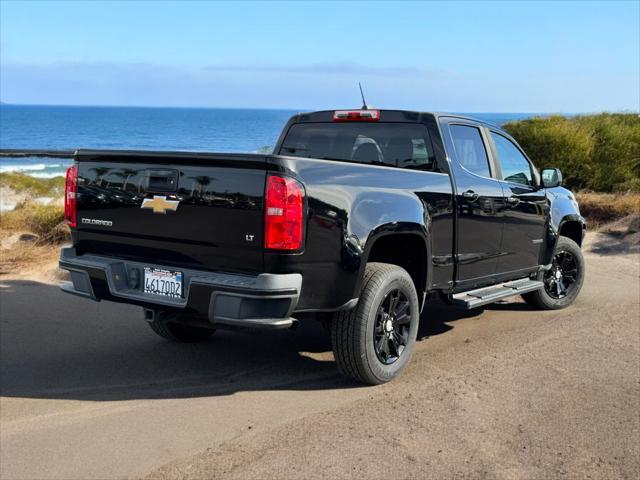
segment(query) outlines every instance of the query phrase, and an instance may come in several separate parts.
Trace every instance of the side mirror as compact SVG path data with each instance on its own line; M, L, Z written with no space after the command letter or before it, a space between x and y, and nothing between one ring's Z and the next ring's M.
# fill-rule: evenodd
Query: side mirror
M562 185L563 179L561 171L557 168L544 168L541 172L541 179L542 187L548 188L557 187Z

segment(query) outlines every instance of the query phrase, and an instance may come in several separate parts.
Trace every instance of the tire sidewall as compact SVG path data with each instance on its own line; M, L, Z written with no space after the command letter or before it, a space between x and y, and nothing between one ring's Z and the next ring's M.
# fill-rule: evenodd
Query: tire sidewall
M416 290L409 274L403 269L398 267L384 277L383 284L367 302L367 311L362 313L366 319L363 338L364 345L362 345L365 356L371 372L380 383L387 382L395 377L403 370L410 359L414 350L419 324L419 304ZM374 342L374 333L377 311L380 305L388 293L399 288L406 296L410 303L411 319L408 342L399 359L392 364L386 365L380 361L375 351Z

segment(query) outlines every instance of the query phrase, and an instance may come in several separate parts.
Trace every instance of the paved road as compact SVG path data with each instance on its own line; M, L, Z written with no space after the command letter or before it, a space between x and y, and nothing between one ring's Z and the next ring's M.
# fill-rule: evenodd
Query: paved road
M560 477L639 478L640 470L640 295L638 255L600 255L588 254L588 280L577 305L562 312L535 312L518 300L467 313L435 304L426 310L414 360L400 381L380 387L361 388L337 376L328 341L315 321L290 332L219 332L206 344L178 345L163 341L146 327L137 308L105 303L96 304L61 294L55 286L22 280L0 279L0 478L112 478L150 475L157 478L220 476L239 478L424 477L523 478Z

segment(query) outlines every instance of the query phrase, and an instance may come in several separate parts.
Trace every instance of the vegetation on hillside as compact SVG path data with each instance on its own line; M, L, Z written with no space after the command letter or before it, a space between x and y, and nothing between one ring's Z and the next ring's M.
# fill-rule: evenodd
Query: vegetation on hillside
M561 169L567 186L572 189L605 192L640 191L640 117L636 114L604 114L569 117L554 116L510 122L503 126L521 145L538 168L557 167Z
M640 216L640 193L626 193L622 194L606 193L584 192L578 192L576 196L580 209L581 214L587 219L589 228L597 228L603 224L634 215L635 216Z
M29 232L35 234L38 238L36 243L56 243L65 240L68 236L68 229L64 223L64 207L57 205L44 205L27 201L17 205L15 209L0 214L0 228L3 238L7 238L13 233Z
M29 193L35 196L42 196L56 198L64 196L65 177L41 178L36 178L23 173L9 172L0 173L0 185L6 186L19 193Z
M0 212L0 274L23 272L28 266L42 265L53 261L59 252L60 243L69 240L69 231L64 221L64 209L58 205L43 205L28 200L18 204L14 210Z

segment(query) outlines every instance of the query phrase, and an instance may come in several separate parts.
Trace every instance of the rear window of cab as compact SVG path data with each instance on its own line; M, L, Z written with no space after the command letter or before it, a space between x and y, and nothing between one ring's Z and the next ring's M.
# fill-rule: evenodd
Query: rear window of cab
M305 123L295 124L290 127L279 151L281 155L383 165L401 168L424 170L432 170L436 161L426 127L422 124L408 123L377 123L356 122L352 123Z

